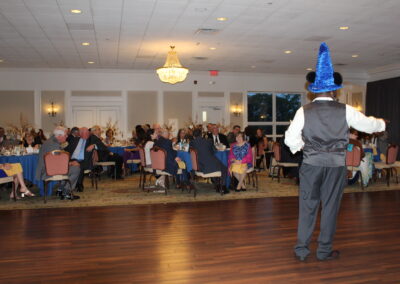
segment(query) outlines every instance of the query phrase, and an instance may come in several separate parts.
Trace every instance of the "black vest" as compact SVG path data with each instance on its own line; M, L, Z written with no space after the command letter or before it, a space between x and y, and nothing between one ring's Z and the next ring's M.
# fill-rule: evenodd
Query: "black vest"
M346 150L348 142L348 134L349 128L346 119L346 105L333 101L317 100L304 106L304 127L302 133L302 137L305 144L303 150L303 163L315 166L334 167L345 166L345 162Z

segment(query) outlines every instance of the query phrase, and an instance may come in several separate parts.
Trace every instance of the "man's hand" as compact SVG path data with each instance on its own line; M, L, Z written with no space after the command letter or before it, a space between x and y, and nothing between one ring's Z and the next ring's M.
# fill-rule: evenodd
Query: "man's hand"
M178 157L177 157L174 159L178 162L182 160Z
M69 164L71 166L80 166L79 162L75 161L70 161Z
M95 145L93 144L89 146L85 149L87 150L85 151L90 152L94 149Z
M5 170L11 170L12 167L11 164L5 164L4 167Z

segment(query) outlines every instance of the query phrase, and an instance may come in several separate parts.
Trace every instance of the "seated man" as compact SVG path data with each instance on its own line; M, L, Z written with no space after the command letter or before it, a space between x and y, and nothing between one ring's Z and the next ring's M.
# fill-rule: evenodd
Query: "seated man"
M92 167L92 151L95 145L89 145L89 140L90 134L88 128L83 127L79 129L79 136L74 137L69 143L69 145L64 149L71 154L71 161L77 161L80 165L80 172L76 187L77 191L83 192L84 188L83 184L84 176L84 171Z
M236 142L236 135L240 132L241 128L239 125L235 125L235 127L234 125L232 131L228 133L227 138L229 145Z
M213 144L211 139L205 139L201 137L201 129L195 129L193 133L194 140L190 142L190 146L196 150L198 155L198 160L200 171L206 174L213 172L220 171L221 173L221 184L223 188L224 194L230 193L226 186L227 168L215 155L216 150Z
M227 136L221 133L219 133L219 129L217 125L213 125L212 131L212 135L207 138L212 139L214 145L222 144L226 146L226 148L229 148L230 146L228 141Z
M159 147L166 151L167 156L166 159L166 167L165 171L170 174L177 177L178 165L177 161L181 161L180 160L177 156L177 151L173 149L172 142L169 138L169 132L165 129L161 129L160 131L160 135L156 141L155 139L154 146L155 146ZM181 176L181 182L185 185L187 182L187 176L184 172ZM177 182L179 179L177 178Z
M97 150L100 163L101 162L111 161L115 162L116 166L116 179L123 179L122 174L122 172L123 158L117 154L112 153L105 144L101 141L100 137L101 137L101 127L96 125L91 128L91 134L92 134L89 139L89 143L90 151L94 148Z
M36 171L36 180L44 180L49 177L46 175L46 171L44 159L44 155L55 150L62 150L61 144L65 143L67 136L65 127L57 126L53 132L53 136L44 142L39 152L38 163ZM73 195L72 192L76 185L79 175L80 171L80 167L78 161L70 161L69 166L69 171L68 175L71 183L72 189L67 181L63 181L61 185L62 188L61 193L61 199L79 199L79 196Z

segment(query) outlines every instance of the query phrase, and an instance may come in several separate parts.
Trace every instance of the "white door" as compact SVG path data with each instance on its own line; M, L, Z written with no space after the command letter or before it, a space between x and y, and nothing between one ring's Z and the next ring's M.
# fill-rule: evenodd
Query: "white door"
M110 122L113 127L116 123L118 129L121 131L120 116L121 111L119 107L111 107L88 106L84 107L72 107L73 119L73 126L82 127L87 127L89 128L95 125L98 125L102 127L106 127ZM119 138L120 133L115 135Z

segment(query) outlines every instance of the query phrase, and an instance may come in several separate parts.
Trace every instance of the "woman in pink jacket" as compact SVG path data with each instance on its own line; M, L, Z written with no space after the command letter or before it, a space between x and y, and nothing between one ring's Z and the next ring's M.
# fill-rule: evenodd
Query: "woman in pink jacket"
M252 167L253 159L252 152L250 144L245 141L243 132L239 132L236 137L236 142L231 144L231 147L228 159L228 167L231 175L233 174L238 181L237 189L236 187L235 192L243 191L247 191L244 184L245 176L246 178L247 169Z

